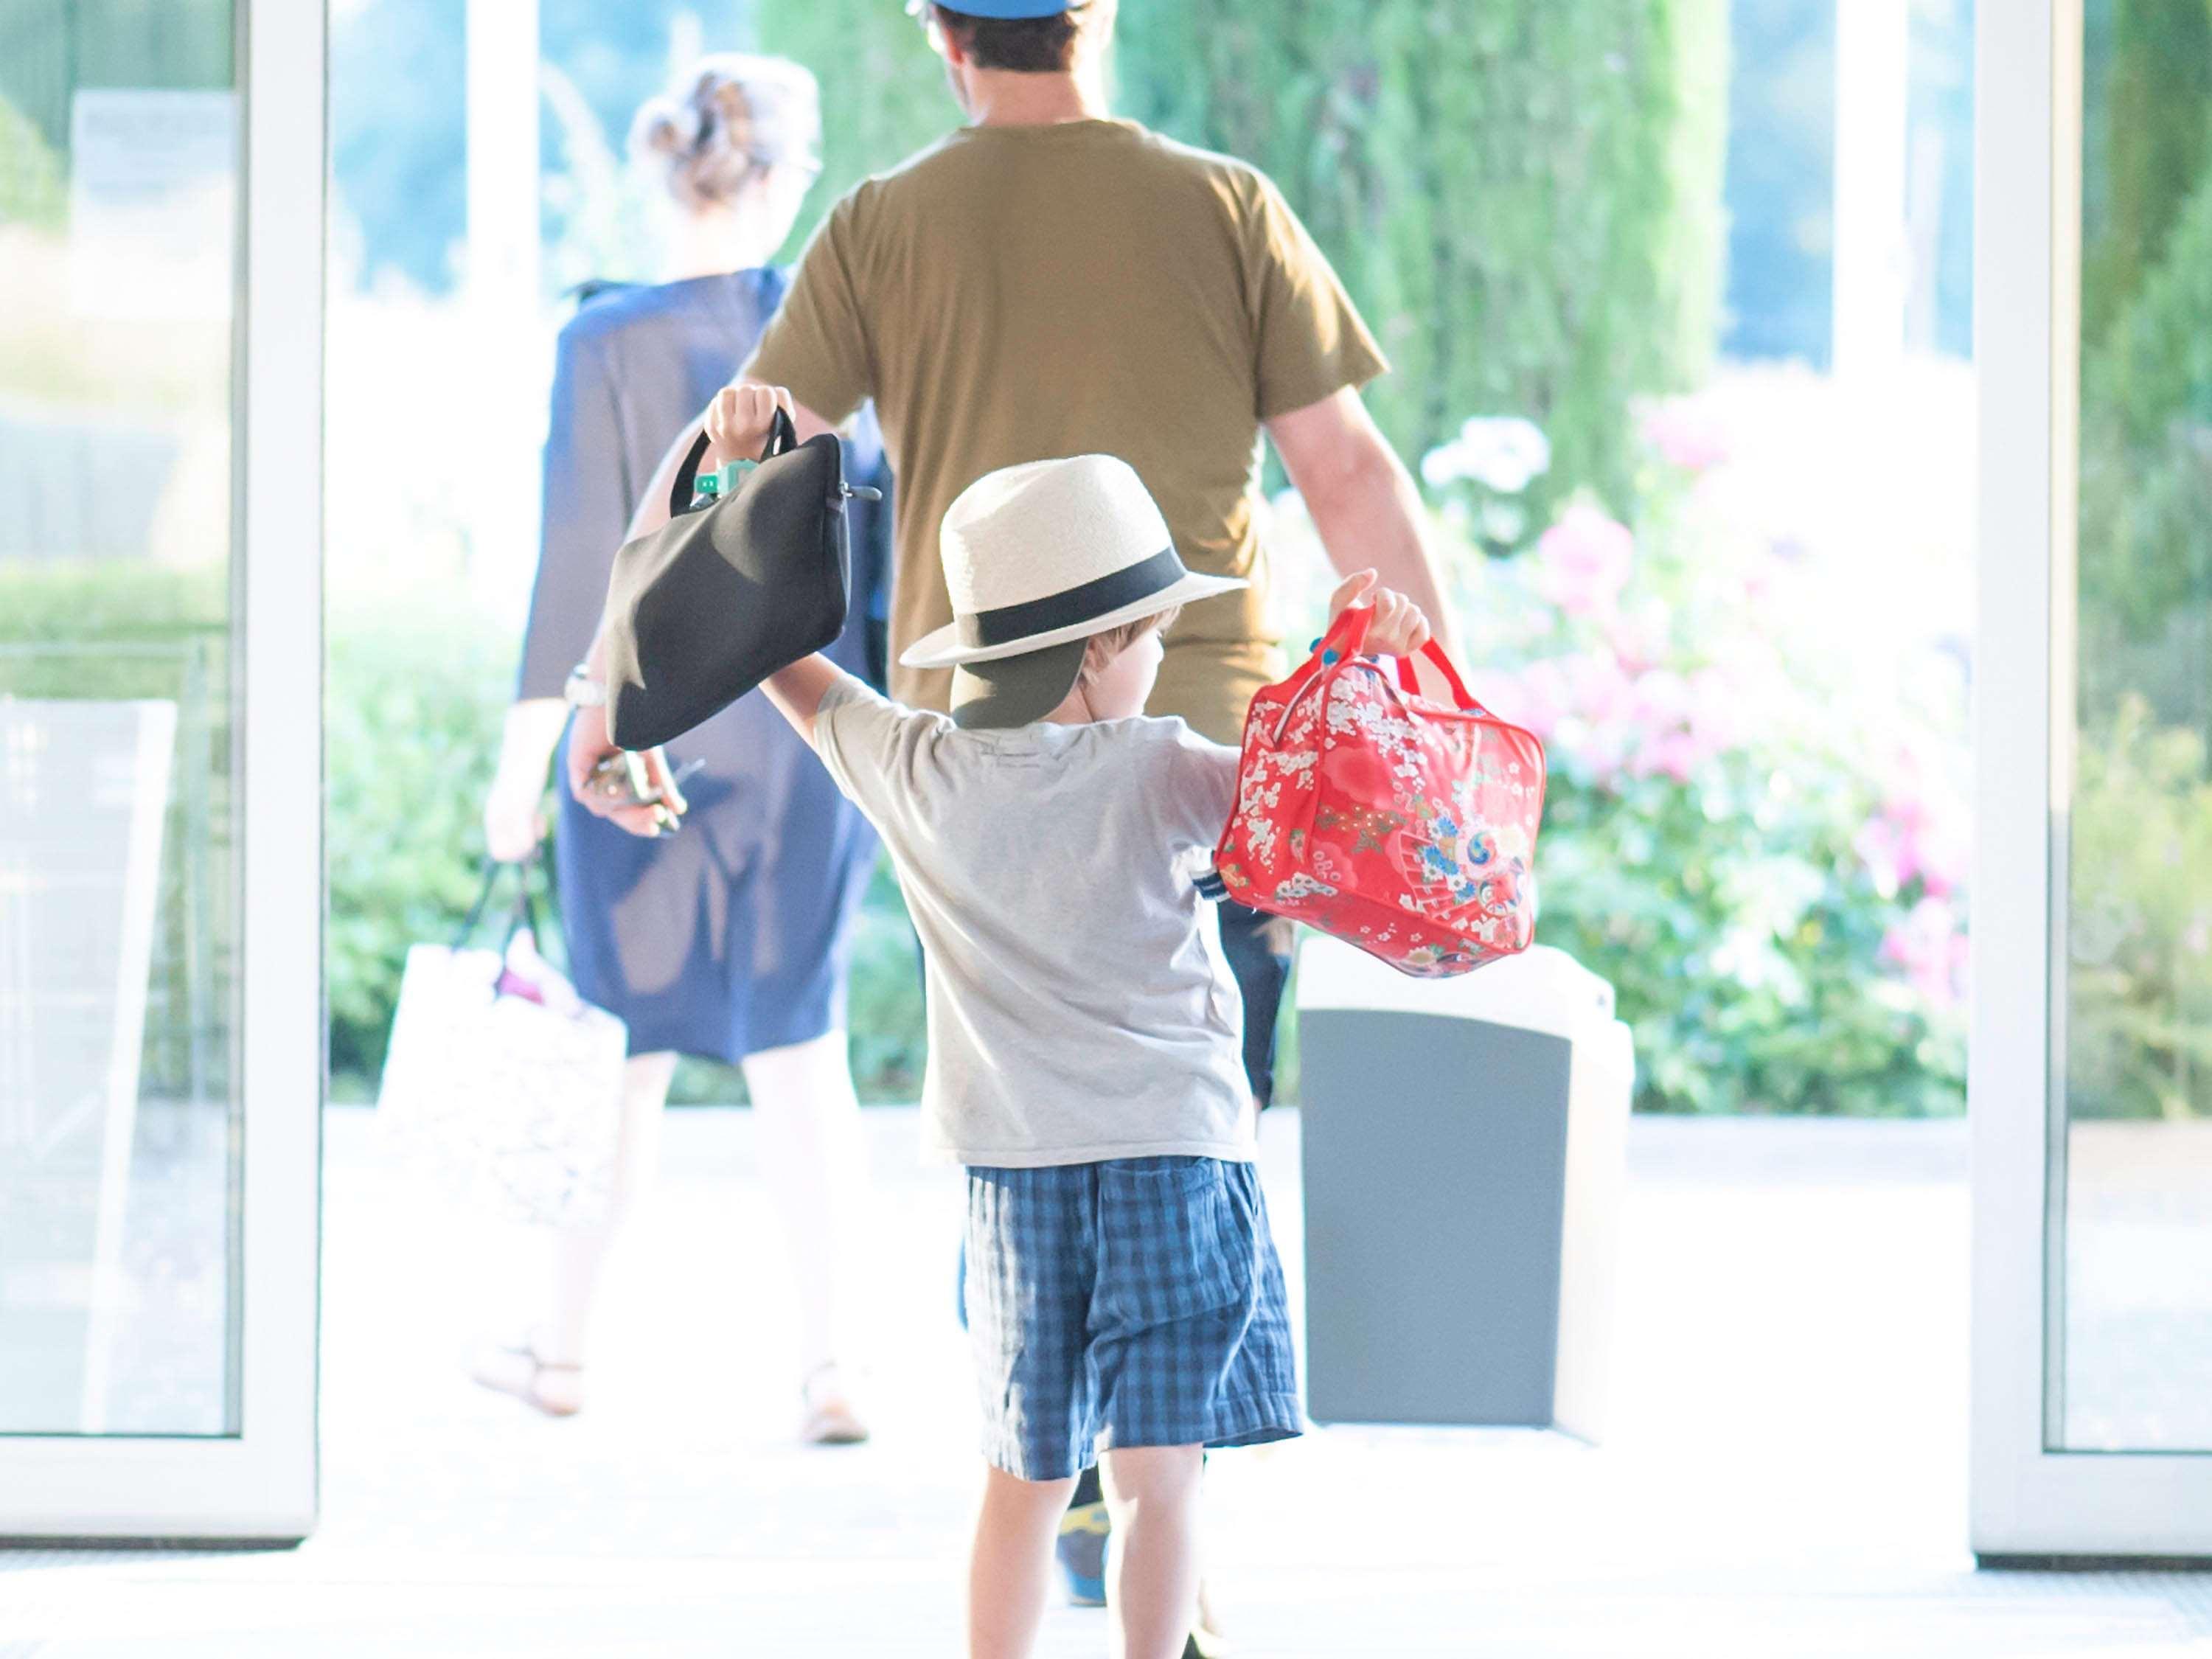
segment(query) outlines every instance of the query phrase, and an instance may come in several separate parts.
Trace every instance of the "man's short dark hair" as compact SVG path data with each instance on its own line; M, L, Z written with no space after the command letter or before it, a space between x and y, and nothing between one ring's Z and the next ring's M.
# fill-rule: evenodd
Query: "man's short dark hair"
M1073 67L1084 21L1082 7L1042 17L1021 19L1001 19L975 16L939 3L932 8L939 27L959 44L963 52L978 68L1030 73L1066 73Z

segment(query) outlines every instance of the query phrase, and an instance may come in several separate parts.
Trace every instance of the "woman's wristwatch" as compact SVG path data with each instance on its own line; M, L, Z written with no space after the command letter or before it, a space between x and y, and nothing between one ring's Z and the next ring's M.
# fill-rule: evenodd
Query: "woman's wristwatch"
M607 688L604 684L592 678L586 664L579 663L570 671L564 685L564 700L570 707L578 708L605 707L608 701Z

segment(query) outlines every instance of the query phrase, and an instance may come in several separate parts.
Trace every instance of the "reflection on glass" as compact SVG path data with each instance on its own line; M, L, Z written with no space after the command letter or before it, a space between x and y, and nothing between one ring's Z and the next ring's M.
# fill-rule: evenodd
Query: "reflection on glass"
M2053 1279L2063 1310L2052 1375L2051 1437L2063 1449L2105 1451L2212 1450L2212 8L2149 0L2089 0L2086 8L2076 735L2065 871L2065 1217Z
M233 350L237 125L229 0L21 0L7 7L0 58L0 1433L209 1435L235 1433L235 915L230 717Z

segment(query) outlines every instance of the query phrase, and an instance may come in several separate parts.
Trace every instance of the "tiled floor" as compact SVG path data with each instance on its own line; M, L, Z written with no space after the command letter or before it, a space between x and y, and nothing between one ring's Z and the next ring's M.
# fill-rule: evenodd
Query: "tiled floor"
M1210 1479L1211 1575L1241 1655L1340 1659L1374 1655L1717 1659L2012 1659L2012 1656L2212 1656L2212 1577L1975 1574L1964 1547L1966 1192L1960 1126L1639 1121L1634 1133L1616 1427L1599 1449L1537 1435L1340 1430L1216 1460ZM0 1659L355 1659L355 1656L867 1656L956 1654L962 1528L974 1479L964 1354L950 1312L955 1183L914 1167L910 1115L870 1114L879 1194L876 1442L854 1451L809 1451L791 1444L790 1316L744 1114L684 1113L672 1121L658 1199L611 1274L597 1397L578 1420L544 1423L459 1381L454 1359L493 1291L524 1267L512 1243L453 1224L384 1160L367 1114L338 1111L330 1127L323 1528L301 1550L260 1556L19 1553L0 1574ZM1295 1273L1297 1119L1267 1123L1270 1200ZM1056 1610L1041 1652L1054 1657L1105 1653L1100 1614Z

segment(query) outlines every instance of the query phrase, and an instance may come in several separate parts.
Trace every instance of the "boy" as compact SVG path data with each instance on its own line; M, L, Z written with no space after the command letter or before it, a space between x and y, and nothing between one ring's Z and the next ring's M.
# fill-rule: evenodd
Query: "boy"
M969 1650L979 1659L1028 1655L1041 1619L1057 1527L1079 1473L1100 1449L1117 1546L1109 1592L1121 1655L1177 1659L1195 1606L1195 1504L1203 1449L1288 1438L1302 1428L1285 1293L1258 1182L1235 983L1207 945L1192 876L1231 813L1237 753L1142 712L1162 658L1160 633L1182 605L1243 585L1186 571L1158 508L1126 462L1085 455L1005 468L971 484L946 513L940 544L957 620L908 650L908 665L954 669L951 718L891 704L817 654L772 676L767 692L884 836L926 949L930 1033L924 1124L933 1150L968 1167L967 1300L985 1420L986 1487L970 1559ZM721 392L708 416L709 464L759 452L781 391L739 386ZM1369 645L1380 653L1418 650L1429 629L1411 601L1382 592ZM1368 595L1371 571L1340 588L1334 609Z

